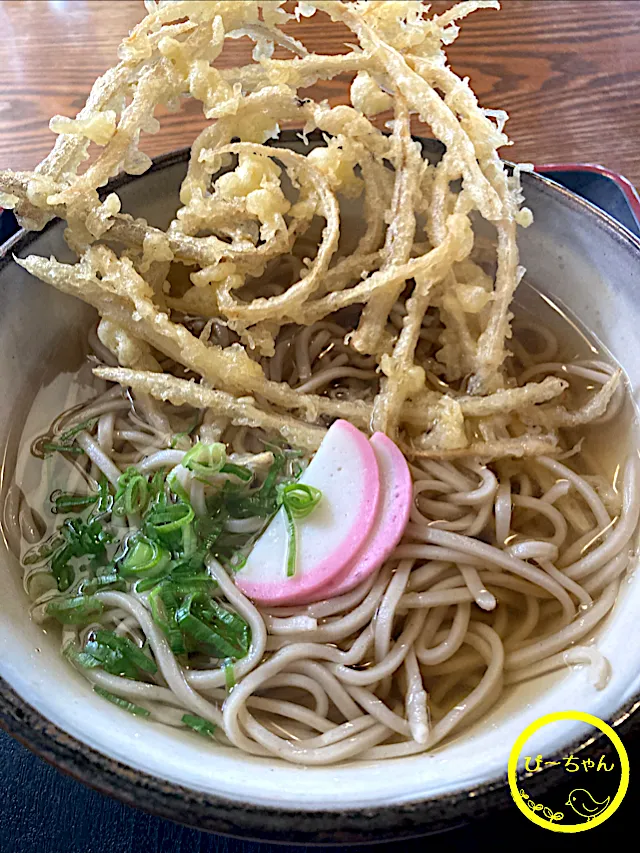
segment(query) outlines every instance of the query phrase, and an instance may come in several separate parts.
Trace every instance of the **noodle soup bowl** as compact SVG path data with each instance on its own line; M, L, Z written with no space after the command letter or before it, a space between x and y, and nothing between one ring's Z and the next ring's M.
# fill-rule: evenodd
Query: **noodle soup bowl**
M506 779L509 751L524 728L545 714L576 709L609 721L624 738L637 726L636 704L640 701L640 576L632 571L623 582L616 607L597 632L598 647L611 664L611 675L604 689L595 689L588 667L569 667L513 688L486 716L429 753L377 762L352 762L326 767L302 767L205 742L192 733L137 718L102 700L60 655L60 639L31 620L20 567L6 548L0 561L0 724L39 755L86 783L129 804L202 829L246 837L304 843L342 843L394 839L439 831L513 805ZM523 296L535 311L550 299L571 318L575 316L626 370L633 396L640 387L640 241L602 212L539 175L523 174L523 189L536 221L520 235L521 256L532 285ZM96 315L84 305L36 281L14 263L12 255L38 254L72 260L63 240L63 224L54 221L40 233L16 236L5 245L0 271L3 300L0 341L0 428L4 448L3 507L11 500L9 485L20 448L25 420L31 410L24 435L37 435L64 406L69 379L85 357L86 332ZM185 173L188 151L160 157L144 176L118 178L112 184L122 198L124 210L165 228L178 206L178 187ZM574 720L543 727L527 744L527 753L553 761L569 751L580 758L601 753L606 741L582 722ZM531 797L544 799L561 778L562 768L551 766L526 780ZM631 449L637 443L631 422L622 431ZM291 134L290 146L302 145Z

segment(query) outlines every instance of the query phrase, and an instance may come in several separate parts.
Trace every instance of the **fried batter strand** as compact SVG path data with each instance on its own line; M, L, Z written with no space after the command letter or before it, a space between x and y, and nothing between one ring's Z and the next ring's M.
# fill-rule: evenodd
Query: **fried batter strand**
M313 451L332 419L344 417L363 430L387 432L411 455L429 458L535 456L562 450L561 430L605 417L621 378L616 373L576 409L566 381L552 376L518 387L508 370L511 302L524 271L519 265L515 231L533 218L523 203L518 169L510 176L497 153L508 141L503 129L506 113L481 108L471 88L448 67L445 49L458 35L458 22L479 8L498 8L497 0L466 0L431 18L426 5L404 0L381 2L328 0L300 4L291 15L280 0L159 0L121 45L118 63L95 83L85 105L75 118L56 116L50 122L57 139L50 154L31 172L0 172L0 202L14 209L23 227L39 230L55 216L67 220L65 238L80 260L73 266L34 256L17 261L31 274L93 305L101 316L98 335L123 368L99 368L98 375L160 399L214 410L233 423L277 432L287 440ZM194 141L176 215L166 232L126 213L118 194L101 189L120 171L141 175L152 163L139 147L144 134L158 132L157 107L177 108L185 96L198 100L210 124ZM284 27L298 17L324 13L349 29L359 43L334 56L313 54ZM345 73L354 75L349 104L331 105L308 98L310 86ZM227 39L244 37L253 41L253 63L235 69L215 67ZM410 132L416 120L445 145L442 160L432 164ZM497 234L489 257L473 226L483 218ZM302 128L298 142L283 144L279 127L286 122ZM388 134L378 127L386 111L393 111Z

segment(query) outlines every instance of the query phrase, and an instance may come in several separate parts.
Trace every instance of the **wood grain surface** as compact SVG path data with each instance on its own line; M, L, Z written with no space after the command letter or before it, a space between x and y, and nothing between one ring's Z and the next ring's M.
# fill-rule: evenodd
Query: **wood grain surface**
M638 185L640 180L640 0L503 0L503 11L478 11L464 22L462 35L450 51L452 67L460 74L469 76L482 106L507 109L512 118L506 127L515 144L502 155L523 162L598 162L624 174ZM0 5L0 168L32 168L48 151L54 141L47 122L54 113L72 116L81 108L94 79L115 61L118 42L144 14L141 0L1 0ZM161 116L162 126L159 135L143 137L142 147L150 156L190 144L205 122L199 104L187 101L181 114ZM347 32L321 15L302 23L297 32L310 49L332 53L340 52ZM345 100L349 79L339 78L316 88L314 92L336 104ZM250 53L246 38L227 45L219 62L233 64ZM452 4L438 0L432 5L437 11Z

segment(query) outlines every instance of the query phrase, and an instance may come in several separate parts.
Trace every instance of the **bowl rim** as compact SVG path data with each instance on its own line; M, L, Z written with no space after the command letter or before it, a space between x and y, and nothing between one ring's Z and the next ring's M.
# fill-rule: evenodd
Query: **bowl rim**
M0 676L0 727L42 759L91 788L151 814L206 831L251 840L305 844L350 844L403 839L441 832L514 806L505 773L472 787L462 788L426 799L346 809L295 809L261 805L197 791L131 767L96 750L52 723L14 691L8 682ZM592 218L608 233L640 254L640 240L614 218L544 175L522 171L523 183L532 181ZM118 175L100 190L101 197L148 175L189 161L190 148L183 148L155 157L150 168L142 176ZM631 731L640 728L640 692L606 721L621 736L628 737ZM560 781L562 768L550 766L538 772L518 774L518 780L525 780L533 797L540 797ZM13 262L13 252L27 247L43 233L20 230L0 247L0 271ZM597 732L564 747L583 758L609 751L612 746L602 733ZM442 153L443 145L435 140L416 137L427 152L435 156ZM297 130L284 130L278 141L289 144L298 138ZM53 219L42 231L55 227L59 220Z

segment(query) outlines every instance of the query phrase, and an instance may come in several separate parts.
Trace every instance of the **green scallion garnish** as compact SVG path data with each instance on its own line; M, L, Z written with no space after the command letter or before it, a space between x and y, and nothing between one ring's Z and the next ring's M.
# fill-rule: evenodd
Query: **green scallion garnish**
M98 486L99 490L98 495L98 503L96 508L99 515L111 511L113 504L113 498L109 490L109 482L106 476L102 474Z
M182 631L186 634L209 654L216 657L238 659L245 656L250 646L250 630L248 624L237 614L226 609L214 599L200 593L192 592L186 596L176 614L176 621Z
M167 636L171 650L176 654L184 654L186 650L182 633L177 623L176 618L179 602L171 582L165 581L154 588L150 594L149 599L153 619Z
M190 504L190 499L189 495L176 474L174 472L168 476L166 481L170 491L180 499L183 503Z
M248 492L244 486L238 487L230 481L226 483L222 493L222 503L226 512L233 518L248 518L254 516L267 518L275 513L279 507L277 491L278 478L285 464L286 460L284 454L278 453L275 458L260 488Z
M247 556L239 551L236 551L229 559L224 561L225 568L233 572L238 572L244 567L247 561Z
M90 418L70 428L59 436L59 441L63 444L67 444L80 432L84 430L91 431L96 424L98 419L96 418Z
M318 504L322 496L321 491L315 487L295 482L278 485L277 490L278 501L284 509L285 515L288 539L286 570L288 578L295 575L297 556L297 540L295 520L307 517Z
M101 667L101 662L91 655L79 650L74 641L72 641L65 646L63 650L63 655L77 665L88 669Z
M129 467L118 479L113 506L113 514L120 516L139 514L143 513L149 501L149 485L146 477L133 467Z
M250 482L253 477L253 472L247 466L242 466L227 462L221 467L220 472L224 474L228 474L236 477L246 483Z
M188 714L184 714L182 717L182 721L185 725L204 737L210 738L215 736L216 726L212 723L199 716Z
M139 676L137 670L153 674L157 673L157 666L154 660L143 653L132 641L125 637L119 636L112 632L104 630L99 630L91 634L82 652L98 661L101 666L109 673L135 679Z
M195 516L195 513L190 505L182 501L177 503L164 506L153 507L145 518L145 528L156 535L162 536L176 531L192 522Z
M166 496L165 493L165 487L166 473L163 469L159 469L153 476L149 485L150 495L150 505L153 503L163 502Z
M182 466L191 471L199 477L209 477L220 472L226 462L226 449L224 444L218 442L209 444L198 442L184 455L182 462Z
M126 591L126 584L120 577L115 569L111 569L108 573L97 576L93 578L87 578L81 581L78 590L78 595L93 595L98 591L110 587L122 591Z
M88 506L95 504L99 500L98 495L83 495L61 492L63 493L53 493L51 498L54 505L52 511L56 514L75 513L79 513Z
M170 554L166 551L155 541L151 540L142 534L138 534L129 546L125 555L118 565L120 574L124 577L130 579L137 579L145 577L158 577L164 573L170 561Z
M178 442L182 438L189 438L198 425L200 421L200 414L201 413L197 412L194 420L191 426L187 430L180 432L174 434L172 439L170 443L170 448L175 448Z
M233 661L226 659L223 664L225 679L226 688L228 692L232 691L236 684L235 674Z
M150 713L148 710L110 692L94 684L93 690L99 695L115 705L137 716L149 717Z
M81 447L74 445L65 445L53 442L44 442L42 445L42 449L45 453L46 456L56 452L67 453L74 455L81 455L85 452Z
M63 598L53 599L46 605L46 614L54 618L63 624L86 624L96 617L102 614L104 609L102 602L94 597L88 596L77 596L69 598Z

